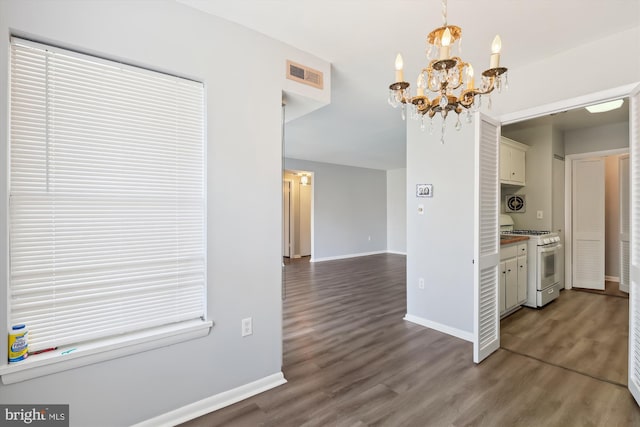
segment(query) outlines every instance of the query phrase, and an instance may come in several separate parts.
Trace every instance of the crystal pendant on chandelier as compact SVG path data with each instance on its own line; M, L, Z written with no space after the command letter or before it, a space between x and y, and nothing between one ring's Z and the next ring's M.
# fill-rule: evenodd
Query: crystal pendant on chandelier
M472 121L471 113L480 110L482 96L491 94L495 88L498 92L508 89L507 68L500 67L500 55L502 44L500 37L496 35L491 45L490 68L482 72L479 87L475 81L473 67L461 59L462 28L447 24L447 0L442 0L442 13L443 25L428 33L426 54L429 64L419 72L416 83L417 89L416 96L411 96L409 89L410 84L404 80L402 55L397 55L395 64L396 74L396 82L389 86L390 92L388 102L395 108L402 105L402 118L406 115L405 109L409 108L409 117L421 120L421 129L424 129L424 115L430 118L429 129L431 134L433 117L439 112L442 118L442 129L441 138L444 143L445 121L450 111L456 113L455 129L460 131L462 124L459 115L465 111L467 123ZM456 46L457 41L457 55L452 53L452 47ZM490 109L492 102L490 96L487 104Z

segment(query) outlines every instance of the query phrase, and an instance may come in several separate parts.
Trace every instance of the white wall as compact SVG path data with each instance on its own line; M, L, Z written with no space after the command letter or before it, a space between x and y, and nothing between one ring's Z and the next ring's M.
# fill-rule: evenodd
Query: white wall
M600 39L594 40L571 49L560 52L556 55L519 67L509 68L509 89L494 97L493 110L486 112L497 117L503 114L515 112L606 90L622 86L640 81L640 27L635 27ZM607 72L606 58L615 58L615 71Z
M387 250L386 231L387 217L386 213L387 195L385 171L286 158L285 168L291 170L301 170L314 172L313 179L313 237L312 260L316 261L367 254L374 252L383 252Z
M5 1L0 1L0 130L0 213L7 213L7 102L9 34L13 33L77 50L202 80L206 86L207 178L208 213L207 218L207 292L208 316L215 324L209 336L182 344L170 346L10 385L0 385L0 403L70 403L71 426L117 426L130 425L278 372L282 364L281 258L281 176L282 171L281 128L281 104L285 58L301 59L307 55L288 46L234 24L204 14L173 1L51 1ZM4 219L0 224L0 277L7 278L7 228ZM240 336L241 318L253 316L254 334L246 339ZM0 307L6 307L6 280L0 280ZM0 330L7 331L7 315L1 315ZM0 340L0 354L7 354L6 340ZM238 255L251 262L251 268L244 268ZM383 198L385 185L383 173L380 182ZM387 247L382 235L380 247ZM238 175L239 170L252 172Z
M566 155L585 153L629 147L629 126L628 122L624 122L614 124L594 127L564 132L565 150Z
M474 257L473 239L474 233L474 125L465 124L458 133L453 128L454 118L450 117L444 145L440 143L439 130L432 135L420 130L419 122L407 121L407 315L419 318L421 324L429 324L437 329L452 331L459 336L473 334L473 287L474 281L472 261ZM416 184L433 184L433 198L417 198L415 192ZM425 289L418 288L419 278L424 278ZM424 215L418 214L418 205L424 205ZM434 120L439 123L441 119L438 115Z
M406 254L406 242L407 230L406 225L407 217L406 202L407 182L406 178L407 168L387 170L387 251L395 253Z
M502 201L506 194L526 194L526 209L524 213L510 213L516 229L550 230L552 226L552 165L553 133L551 125L541 125L515 131L510 131L509 126L502 127L502 135L529 146L526 154L525 179L527 184L523 187L502 186ZM543 211L543 219L537 219L537 211Z

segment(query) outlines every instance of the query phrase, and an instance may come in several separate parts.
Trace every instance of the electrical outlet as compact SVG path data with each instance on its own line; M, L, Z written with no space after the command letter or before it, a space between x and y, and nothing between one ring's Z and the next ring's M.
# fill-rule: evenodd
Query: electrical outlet
M418 285L419 289L424 289L425 287L425 285L424 278L419 278Z
M371 241L371 236L368 236L368 241Z
M543 212L542 210L538 210L537 213L537 219L543 219Z
M242 335L243 337L247 336L252 335L253 331L252 330L252 318L250 317L242 319Z
M418 214L420 215L424 215L424 206L423 204L419 204L418 207Z

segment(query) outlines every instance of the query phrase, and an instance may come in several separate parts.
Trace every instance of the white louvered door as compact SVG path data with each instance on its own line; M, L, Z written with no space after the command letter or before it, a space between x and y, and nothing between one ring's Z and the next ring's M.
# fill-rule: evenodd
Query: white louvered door
M572 270L572 286L582 288L604 290L605 240L605 165L604 158L591 158L573 161L572 192L573 205L572 214L573 239Z
M630 110L629 121L630 125L631 187L631 208L630 212L631 234L631 255L630 278L629 307L629 371L628 386L637 403L640 403L640 86L633 90L630 96Z
M629 215L630 211L629 200L629 179L630 175L629 168L629 155L624 155L619 157L619 193L620 215L620 277L619 290L629 293L629 272L630 250L630 226Z
M476 131L475 136L475 219L474 230L475 234L474 275L474 362L479 363L500 347L500 325L498 300L499 290L499 227L498 223L499 207L499 149L500 127L499 123L485 116L477 114L475 118Z

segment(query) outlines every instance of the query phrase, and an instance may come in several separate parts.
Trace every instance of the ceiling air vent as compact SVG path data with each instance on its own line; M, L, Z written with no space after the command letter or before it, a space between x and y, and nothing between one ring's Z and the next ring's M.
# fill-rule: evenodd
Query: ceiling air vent
M309 67L298 64L291 61L287 60L287 78L295 81L315 87L319 89L323 89L323 72L313 69Z

